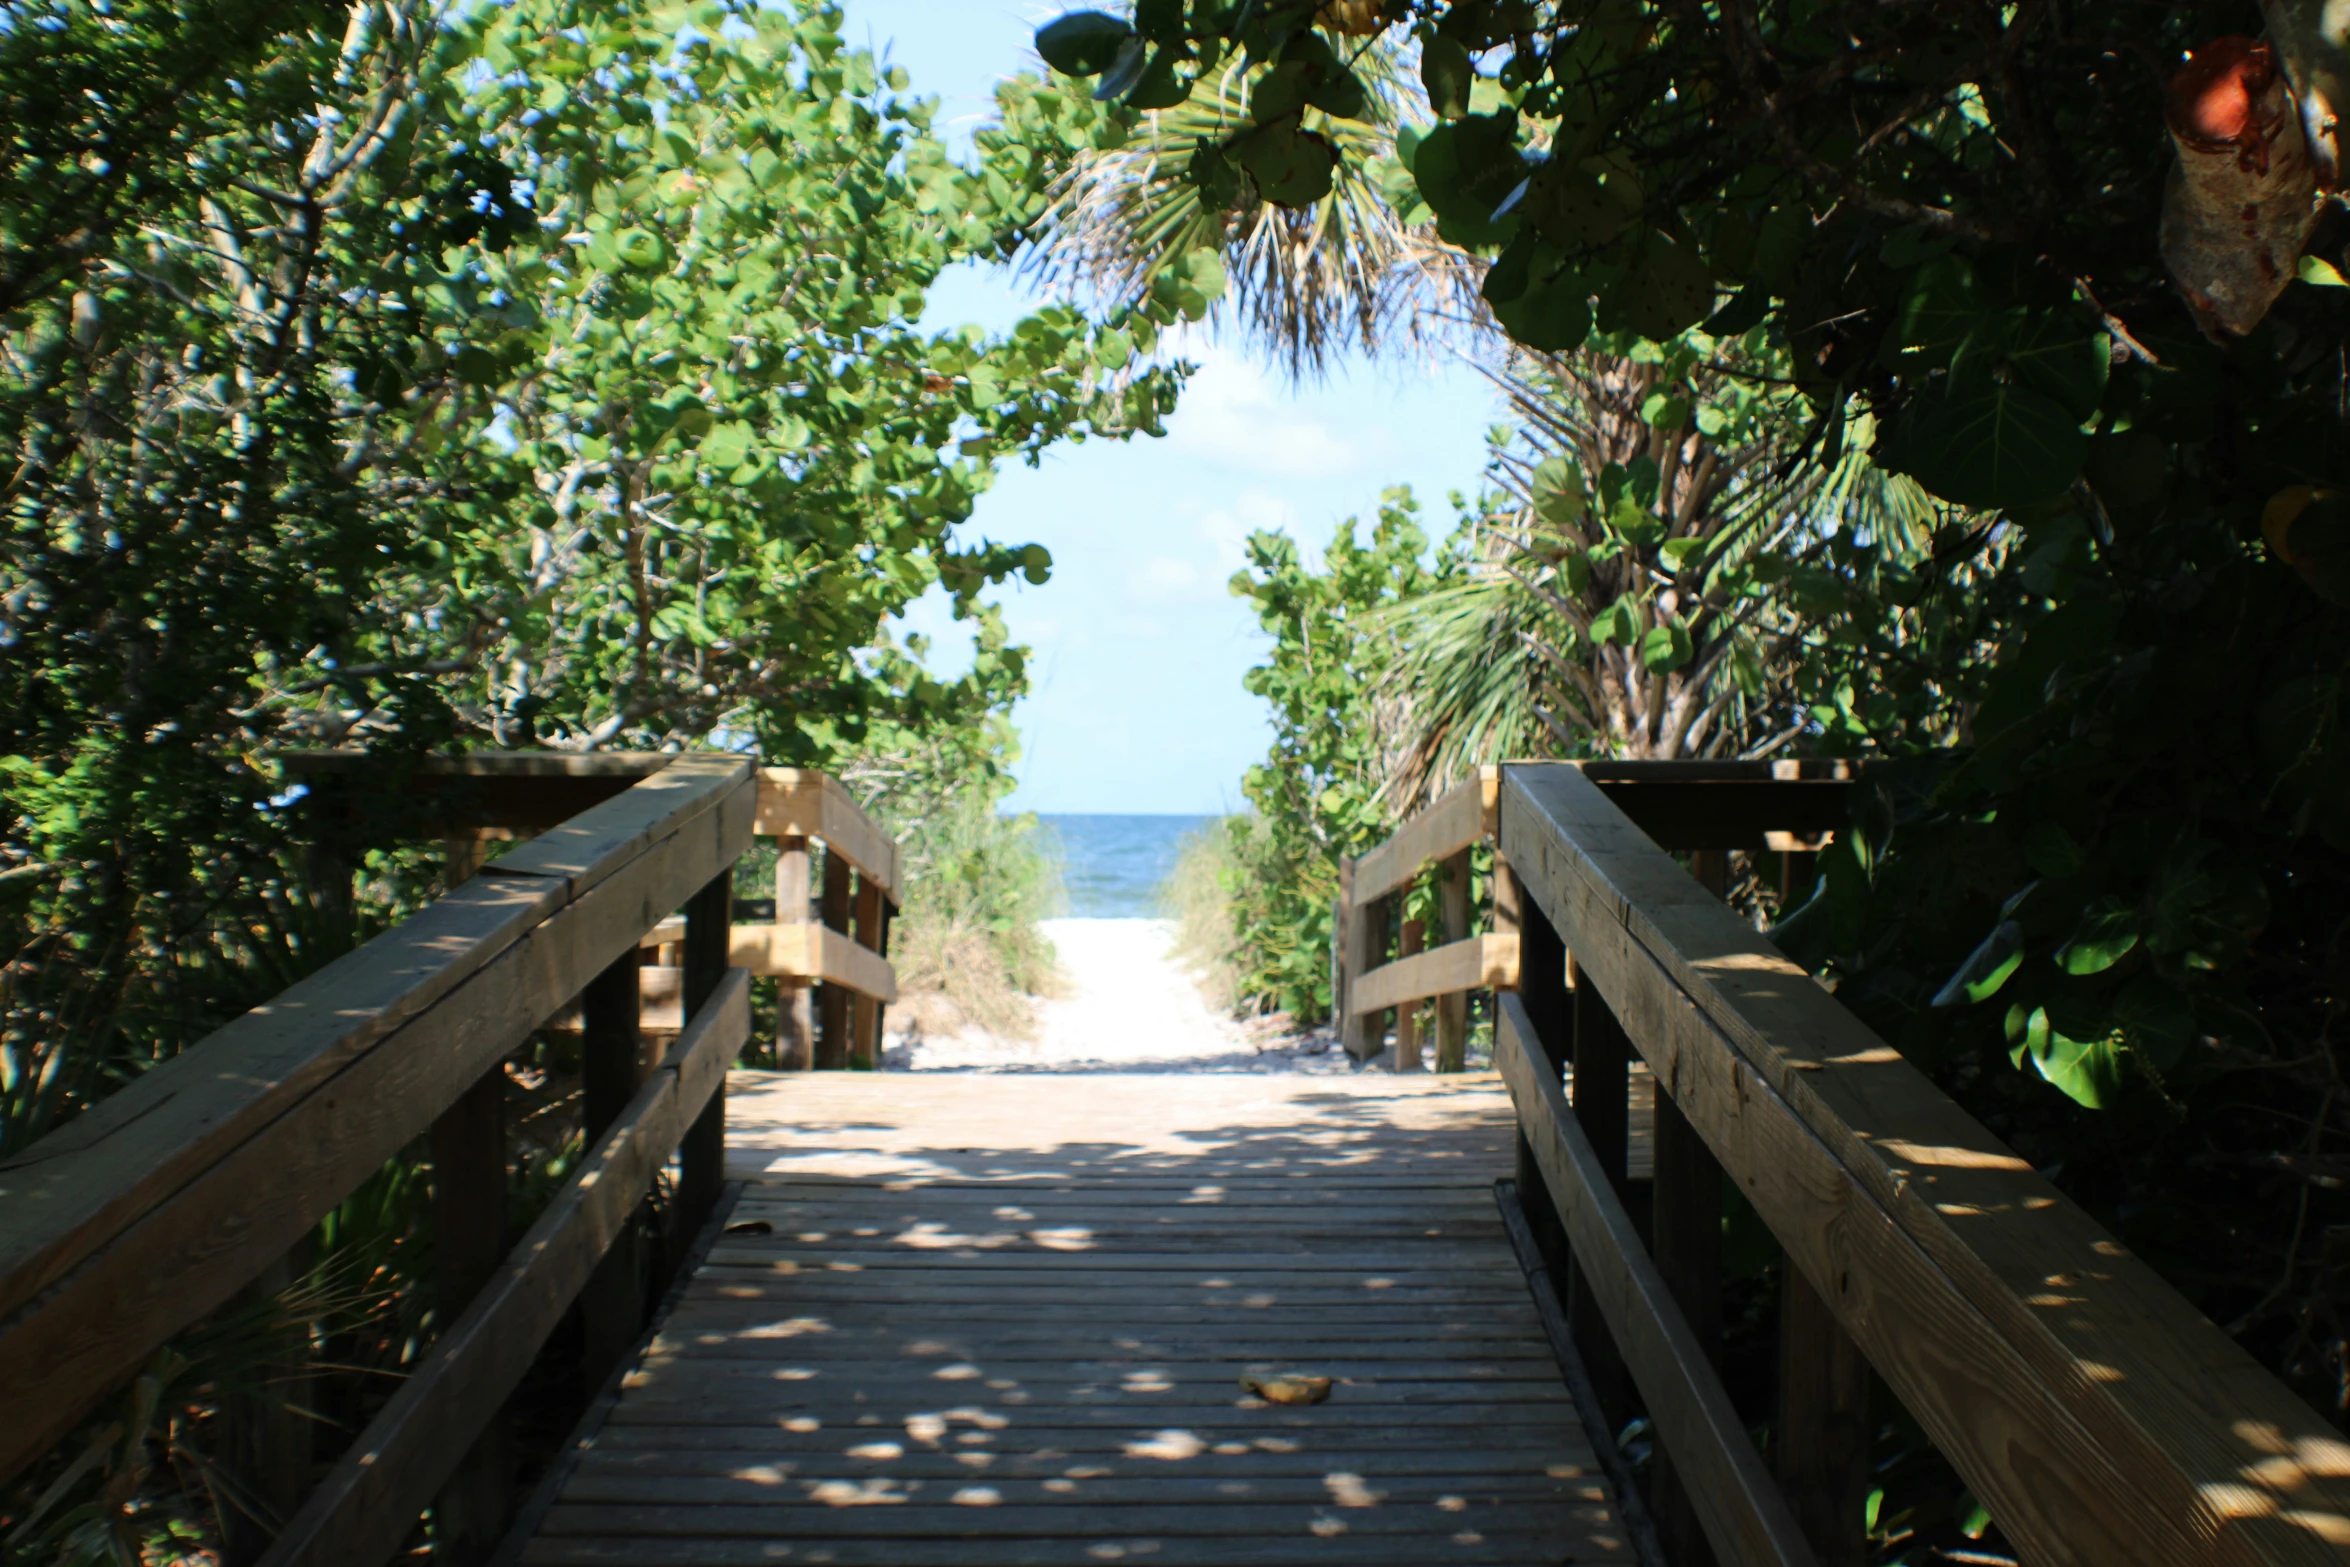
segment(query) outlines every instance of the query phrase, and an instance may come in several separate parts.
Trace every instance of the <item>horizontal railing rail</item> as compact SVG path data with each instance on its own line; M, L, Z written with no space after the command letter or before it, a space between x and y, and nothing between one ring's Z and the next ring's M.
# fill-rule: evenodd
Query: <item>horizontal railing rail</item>
M886 1008L898 1000L888 943L902 899L903 855L895 839L865 811L837 778L815 769L757 767L754 836L777 844L774 916L735 924L730 960L756 977L782 981L774 1058L785 1068L879 1068ZM287 774L311 788L328 839L348 850L382 828L386 792L408 804L408 829L447 837L453 857L481 854L482 840L527 834L547 824L549 793L578 810L609 796L662 765L661 754L479 752L408 759L396 773L358 753L314 750L284 757ZM656 951L642 979L648 1029L673 1033L679 1026L678 925L672 920L645 932L642 945Z
M388 1561L432 1505L440 1539L495 1539L507 1482L469 1455L576 1296L585 1315L591 1355L613 1362L642 1326L638 1260L619 1244L658 1170L678 1158L672 1225L688 1235L716 1201L722 1178L724 1074L748 1036L747 976L727 967L732 864L750 845L759 795L751 766L737 758L699 754L625 759L625 765L542 772L587 804L500 859L401 923L162 1064L0 1167L0 1477L16 1475L145 1366L160 1346L279 1268L331 1210L421 1133L432 1132L439 1337L395 1397L309 1497L260 1494L256 1504L294 1517L264 1558L270 1567ZM503 1231L508 1179L499 1104L506 1059L576 997L583 1013L587 1151L528 1235L510 1248ZM639 941L647 927L684 907L682 1029L662 1062L648 1062L639 1031ZM309 1422L281 1409L276 1432L308 1446ZM534 782L527 772L495 774L499 787Z
M1344 1048L1356 1059L1369 1059L1385 1048L1387 1014L1394 1017L1393 1069L1414 1072L1422 1067L1420 1009L1433 1001L1436 1070L1459 1070L1464 1065L1469 991L1508 991L1517 983L1518 930L1511 883L1503 874L1492 878L1487 931L1473 932L1472 855L1479 846L1496 847L1501 768L1489 763L1420 811L1381 844L1341 863L1332 932L1332 1005ZM1820 849L1844 820L1855 764L1840 759L1745 762L1581 762L1569 763L1619 803L1654 840L1668 847L1714 854L1753 848L1797 858ZM1425 878L1433 880L1438 899L1441 945L1432 946L1424 921L1400 917L1400 901Z
M1872 1367L1957 1469L2025 1561L2037 1564L2285 1564L2350 1560L2350 1443L1719 899L1720 866L1676 864L1598 767L1516 763L1501 770L1495 811L1503 878L1516 883L1521 945L1517 992L1497 1000L1496 1063L1515 1100L1522 1134L1517 1189L1572 1312L1593 1385L1621 1401L1635 1388L1659 1442L1648 1499L1670 1556L1708 1546L1723 1567L1862 1562ZM1724 1172L1783 1246L1776 1409L1765 1463L1720 1380ZM1709 833L1693 799L1658 813L1682 845L1784 832L1812 843L1836 821L1812 791L1765 796L1744 780L1733 822ZM1627 1078L1635 1055L1653 1074L1652 1180L1632 1181Z

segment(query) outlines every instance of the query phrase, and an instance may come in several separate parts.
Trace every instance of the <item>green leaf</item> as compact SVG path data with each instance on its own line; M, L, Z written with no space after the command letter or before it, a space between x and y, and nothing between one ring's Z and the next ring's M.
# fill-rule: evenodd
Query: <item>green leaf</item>
M1115 62L1122 46L1135 35L1129 22L1096 10L1067 13L1038 29L1034 41L1037 53L1054 70L1068 76L1094 76L1106 70Z
M699 453L712 467L730 471L741 466L747 458L754 443L754 431L747 423L728 422L714 425L700 443Z
M1994 354L2012 369L2022 384L2057 401L2078 421L2085 421L2098 410L2110 371L2109 339L2102 330L2085 330L2079 322L2059 312L2019 310L2007 313L1989 331L1981 331L1958 351L1951 368L1954 378L1968 375L1971 363L1982 353Z
M1643 665L1651 671L1660 672L1681 667L1689 662L1693 653L1692 640L1685 624L1677 616L1668 623L1651 628L1641 639L1640 654Z
M2300 281L2316 286L2327 287L2350 287L2350 281L2334 266L2315 254L2304 254L2298 263L2296 275Z
M1491 306L1494 315L1514 341L1539 351L1563 354L1583 345L1592 327L1589 290L1579 274L1560 264L1547 277L1532 283L1514 299Z
M1933 1007L1948 1007L1984 1001L1998 992L2021 964L2024 951L2024 931L2014 920L2001 920L1930 1000Z
M2084 854L2077 842L2059 823L2047 818L2040 818L2032 823L2021 836L2018 846L2027 864L2042 877L2060 879L2075 874L2084 864Z
M2007 509L2031 505L2061 493L2077 476L2087 452L2087 440L2066 408L2041 392L1984 377L1952 378L1911 409L1906 427L1880 460L1895 471L1908 473L1933 494L1956 504L1987 509Z
M638 271L657 271L666 264L669 254L667 247L658 234L642 228L626 228L612 236L612 252L620 264Z
M1899 320L1890 345L1899 359L1925 366L1947 365L1960 346L1974 333L1985 309L1972 267L1961 257L1945 256L1929 262L1916 272L1903 299Z
M2176 1066L2197 1037L2198 1030L2193 1005L2183 988L2151 972L2139 975L2122 988L2114 1003L2114 1020L2132 1049L2140 1052L2160 1071Z
M2121 1076L2118 1043L2112 1036L2084 1039L2071 1037L2054 1029L2046 1009L2034 1009L2028 1022L2025 1046L2040 1076L2086 1108L2099 1109L2114 1103L2118 1096Z
M1622 326L1653 342L1663 342L1702 320L1713 310L1715 292L1711 275L1695 252L1658 231L1641 235L1632 243L1621 279L1601 295L1603 329Z
M1451 36L1437 33L1422 44L1421 77L1431 110L1441 119L1458 119L1468 114L1470 91L1476 75L1474 64L1465 46Z
M2086 912L2071 938L2056 952L2056 961L2069 975L2086 976L2106 972L2138 945L2141 933L2137 912L2108 899Z
M1231 146L1231 157L1249 173L1263 199L1275 205L1292 208L1308 207L1331 191L1337 160L1336 148L1320 134L1304 130L1291 120L1261 126L1237 139Z

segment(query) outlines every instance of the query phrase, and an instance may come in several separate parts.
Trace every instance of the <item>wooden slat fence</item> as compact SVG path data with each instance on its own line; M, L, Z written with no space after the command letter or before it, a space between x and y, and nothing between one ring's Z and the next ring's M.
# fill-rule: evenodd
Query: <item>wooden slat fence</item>
M257 1281L271 1278L328 1212L421 1133L434 1135L440 1336L389 1404L309 1496L259 1496L284 1525L262 1559L270 1567L382 1563L401 1550L429 1505L442 1554L461 1557L496 1540L507 1489L494 1438L501 1408L576 1297L592 1349L615 1359L643 1326L633 1219L657 1171L677 1159L671 1233L689 1237L718 1198L722 1177L724 1076L749 1034L748 975L727 965L732 865L751 843L758 797L753 768L740 758L681 754L590 770L605 799L557 821L414 916L213 1034L0 1167L0 1477L15 1476L146 1364L159 1347ZM507 1166L497 1105L505 1059L573 998L584 998L587 1150L529 1233L510 1245L503 1233ZM641 1044L637 989L642 933L682 906L683 1029L656 1063ZM307 1445L309 1424L280 1410L277 1431Z
M1748 1567L1857 1567L1863 1560L1871 1369L1929 1433L2028 1562L2056 1567L2350 1562L2350 1443L1721 901L1727 850L1780 847L1800 880L1812 849L1844 818L1843 780L1701 767L1506 764L1492 780L1497 902L1518 920L1517 990L1496 996L1496 1064L1513 1093L1521 1128L1517 1189L1596 1386L1637 1393L1658 1438L1648 1500L1669 1559ZM1721 1255L1725 1171L1784 1246L1778 1385L1766 1460L1723 1387ZM1653 1179L1632 1180L1626 1089L1635 1056L1654 1074ZM1457 853L1459 823L1406 834L1358 887L1394 888L1431 843ZM1360 1011L1410 985L1368 990L1390 963L1354 981Z

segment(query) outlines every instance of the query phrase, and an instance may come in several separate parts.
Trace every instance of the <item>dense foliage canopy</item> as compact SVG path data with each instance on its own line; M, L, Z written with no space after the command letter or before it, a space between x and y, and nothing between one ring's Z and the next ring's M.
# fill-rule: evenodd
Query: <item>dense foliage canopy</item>
M2338 1264L2350 1227L2337 1170L2345 1134L2337 1047L2350 869L2350 733L2345 733L2345 330L2332 96L2345 73L2338 17L2305 2L1891 7L1838 0L1371 0L1227 7L1159 0L1122 19L1060 20L1038 39L1048 61L1136 108L1174 103L1237 54L1249 63L1255 116L1194 147L1188 177L1214 200L1300 205L1332 186L1348 153L1310 117L1351 112L1354 52L1380 33L1411 34L1438 124L1404 146L1414 194L1443 239L1488 259L1484 298L1521 346L1570 355L1599 331L1668 344L1695 328L1717 340L1759 330L1797 401L1799 461L1830 471L1854 451L1954 508L1917 559L1886 571L1884 537L1848 533L1794 591L1812 651L1803 749L1907 754L1829 859L1818 899L1781 934L1879 1028L2108 1219L2325 1408L2350 1410L2350 1345ZM2234 228L2205 221L2215 201L2246 216ZM1916 635L1879 634L1917 605Z

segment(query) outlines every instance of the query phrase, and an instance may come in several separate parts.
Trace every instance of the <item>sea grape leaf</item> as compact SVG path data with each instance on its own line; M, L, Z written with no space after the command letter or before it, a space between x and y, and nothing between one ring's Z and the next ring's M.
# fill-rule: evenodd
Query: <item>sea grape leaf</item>
M1054 70L1069 76L1092 76L1109 69L1116 61L1122 47L1135 36L1133 25L1124 20L1093 9L1065 14L1037 29L1034 41L1039 56Z
M1919 400L1879 461L1895 471L1908 473L1933 494L1957 504L1985 509L2011 509L2047 500L2062 492L2079 473L2087 452L2087 439L2071 412L2045 393L1982 376L1951 379Z

